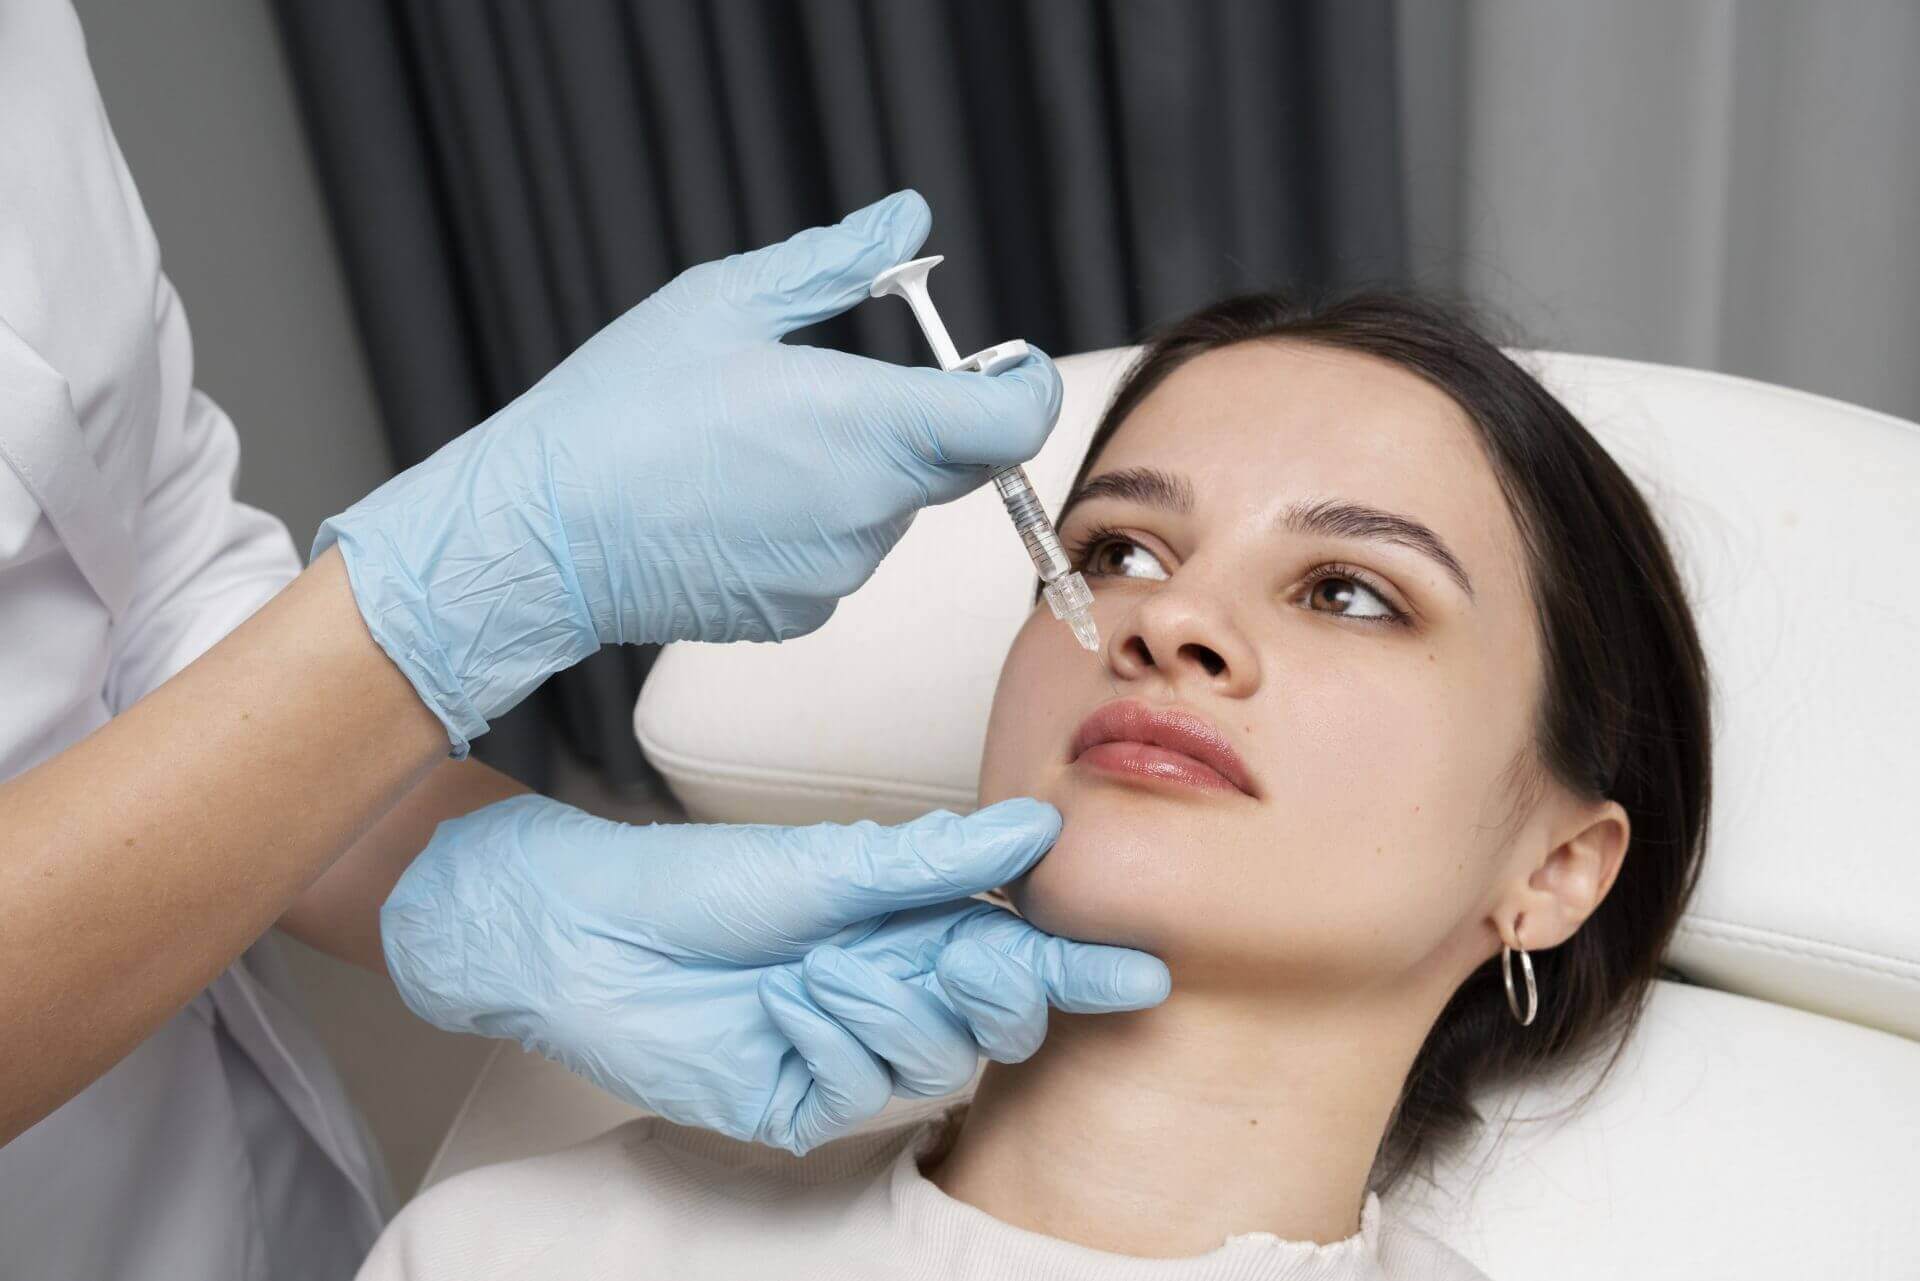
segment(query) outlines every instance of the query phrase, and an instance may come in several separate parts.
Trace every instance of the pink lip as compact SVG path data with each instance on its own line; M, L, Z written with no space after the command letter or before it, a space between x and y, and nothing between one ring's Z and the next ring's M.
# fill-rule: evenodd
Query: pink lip
M1169 707L1153 708L1135 699L1125 699L1099 707L1078 728L1069 751L1069 759L1111 773L1175 783L1210 790L1237 790L1251 797L1258 794L1247 768L1216 727L1192 712Z

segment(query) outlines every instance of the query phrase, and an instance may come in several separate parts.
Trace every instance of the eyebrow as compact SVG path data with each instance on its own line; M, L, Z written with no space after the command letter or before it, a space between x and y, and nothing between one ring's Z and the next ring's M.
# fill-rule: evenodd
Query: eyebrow
M1287 507L1279 522L1281 528L1296 535L1379 541L1406 547L1436 562L1471 600L1476 596L1470 578L1459 560L1432 529L1415 519L1363 504L1334 499L1301 500ZM1095 476L1076 489L1062 506L1058 524L1064 524L1069 513L1080 503L1095 498L1114 498L1187 515L1194 507L1194 489L1184 477L1152 468L1127 468Z
M1088 480L1073 491L1062 506L1056 525L1063 524L1073 508L1081 502L1097 498L1112 498L1186 514L1191 512L1194 500L1191 485L1184 477L1151 468L1128 468L1100 474Z

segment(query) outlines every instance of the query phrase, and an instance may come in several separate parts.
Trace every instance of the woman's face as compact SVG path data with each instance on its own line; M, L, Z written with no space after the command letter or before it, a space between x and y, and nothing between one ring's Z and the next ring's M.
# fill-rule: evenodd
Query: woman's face
M1030 794L1057 805L1066 823L1053 851L1009 892L1022 914L1053 933L1150 949L1169 962L1183 985L1208 979L1362 986L1433 966L1440 951L1457 980L1500 944L1488 917L1515 868L1544 854L1516 783L1528 763L1541 666L1519 535L1469 419L1449 397L1407 370L1372 356L1293 342L1264 340L1211 351L1180 367L1140 403L1101 452L1059 529L1093 591L1103 651L1089 656L1043 605L1030 616L1008 652L994 702L981 775L981 803Z

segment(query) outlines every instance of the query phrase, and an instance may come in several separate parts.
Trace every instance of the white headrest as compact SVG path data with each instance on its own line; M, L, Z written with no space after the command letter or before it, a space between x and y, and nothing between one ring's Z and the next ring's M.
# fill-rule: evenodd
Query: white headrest
M1641 486L1664 522L1691 590L1715 688L1715 814L1701 883L1667 961L1696 982L1920 1038L1920 859L1905 791L1916 779L1920 686L1913 664L1920 637L1920 432L1913 424L1812 395L1708 372L1570 354L1513 352L1583 420ZM896 550L818 633L780 646L672 646L658 659L635 713L640 742L694 817L717 821L900 820L936 807L971 809L988 711L1000 663L1032 600L1033 577L997 498L986 490L922 514ZM1043 499L1056 511L1100 415L1133 353L1122 349L1062 359L1066 401L1055 434L1027 471Z

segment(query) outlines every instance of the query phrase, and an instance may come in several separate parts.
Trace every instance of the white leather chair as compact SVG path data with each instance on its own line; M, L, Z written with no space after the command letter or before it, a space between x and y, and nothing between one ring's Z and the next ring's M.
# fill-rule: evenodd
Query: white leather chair
M1398 1189L1388 1203L1501 1278L1920 1278L1920 815L1910 790L1920 778L1920 428L1814 395L1705 372L1568 354L1515 353L1579 414L1645 489L1673 539L1707 645L1716 699L1715 818L1700 889L1666 959L1688 982L1661 982L1634 1043L1601 1094L1567 1120L1527 1123L1574 1098L1591 1077L1582 1069L1479 1100L1491 1123L1477 1142L1442 1159L1437 1183ZM1031 578L995 498L982 492L922 515L898 549L818 634L781 646L675 646L661 657L635 713L641 743L695 818L720 821L901 820L934 807L971 808L988 706L1003 655L1031 600ZM484 1162L554 1149L624 1120L632 1111L558 1069L510 1048L494 1057L428 1179ZM1059 427L1029 471L1044 499L1057 506L1130 352L1110 351L1062 360L1068 395ZM1492 1140L1507 1116L1517 1118L1496 1151Z

